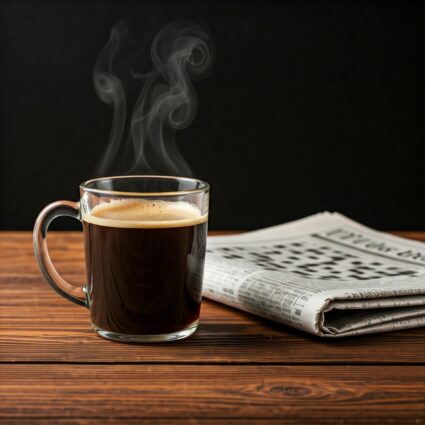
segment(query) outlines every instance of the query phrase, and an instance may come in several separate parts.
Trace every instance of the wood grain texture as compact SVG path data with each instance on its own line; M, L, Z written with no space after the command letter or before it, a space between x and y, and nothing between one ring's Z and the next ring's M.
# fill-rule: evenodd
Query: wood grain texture
M0 338L0 362L94 362L219 363L321 364L326 363L406 363L425 364L425 328L338 340L321 339L207 300L203 304L199 331L189 339L174 343L138 346L116 343L100 339L90 328L88 311L63 299L52 290L39 272L33 256L31 234L27 232L3 232L0 236ZM52 232L49 238L49 246L57 267L66 278L76 284L84 282L84 263L81 234L77 232ZM373 338L373 351L369 348Z
M126 417L125 419L118 417L100 418L74 417L70 418L62 417L34 417L0 418L0 424L15 425L92 425L96 424L115 425L121 425L125 424L134 425L197 425L239 425L243 424L250 425L275 425L279 424L290 425L298 425L302 424L317 425L400 425L417 425L424 424L425 422L422 418L405 418L401 419L387 418L323 418L289 418L285 417L273 418L199 418L195 417L177 418L132 418Z
M0 416L61 417L65 411L69 417L170 418L277 418L350 418L425 418L425 366L406 366L394 373L390 367L377 366L372 369L366 366L338 366L323 368L312 366L240 366L176 365L172 367L164 365L0 365L0 371L3 383L0 388Z
M198 332L189 339L174 343L150 345L129 345L107 341L99 337L91 330L88 311L63 300L43 282L26 288L16 288L14 283L8 290L3 289L0 301L0 362L32 361L47 362L124 362L189 363L193 362L216 363L228 362L239 363L276 363L280 364L321 363L420 363L425 364L425 328L339 340L321 339L206 300L202 308L201 321ZM373 349L369 348L373 339ZM2 287L10 286L3 283Z
M283 423L291 425L306 423L329 424L425 424L425 328L339 340L324 340L210 301L204 301L199 331L191 338L175 343L148 345L131 345L111 342L96 336L90 328L88 311L63 299L50 288L41 275L34 260L30 232L0 232L0 424L59 424L175 424L272 424ZM84 281L84 263L81 234L77 232L51 232L49 239L49 247L57 269L71 282L81 285ZM403 232L403 236L425 241L425 232Z

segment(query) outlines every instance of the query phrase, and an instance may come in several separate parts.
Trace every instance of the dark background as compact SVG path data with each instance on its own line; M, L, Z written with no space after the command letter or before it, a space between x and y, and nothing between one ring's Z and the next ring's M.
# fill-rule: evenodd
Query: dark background
M164 24L174 20L188 19L208 26L216 46L215 65L208 78L195 83L200 105L198 115L191 127L177 133L178 144L197 176L212 183L211 229L250 229L280 223L323 210L335 210L380 229L425 229L424 56L424 8L421 2L345 2L341 1L243 2L79 1L1 1L0 80L1 113L0 130L1 152L0 223L1 229L31 229L37 214L44 205L57 199L78 199L78 183L93 176L94 166L107 141L111 120L111 110L98 99L93 88L92 71L96 58L107 41L112 27L118 20L131 19L149 41ZM78 224L63 219L55 228L75 228Z

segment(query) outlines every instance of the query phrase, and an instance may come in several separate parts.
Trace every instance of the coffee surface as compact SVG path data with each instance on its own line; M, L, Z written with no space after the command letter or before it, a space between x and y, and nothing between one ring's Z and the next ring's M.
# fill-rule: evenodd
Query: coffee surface
M202 215L199 209L195 206L186 202L170 202L159 200L115 200L113 201L99 204L93 208L91 212L83 215L83 220L90 223L100 225L111 227L140 228L155 228L180 227L198 224L207 221L207 215Z
M179 331L197 321L199 317L201 297L207 226L207 216L201 214L197 207L183 202L145 201L124 200L100 204L93 209L90 215L83 215L83 223L86 251L87 285L91 319L94 326L108 331L136 335L163 334Z

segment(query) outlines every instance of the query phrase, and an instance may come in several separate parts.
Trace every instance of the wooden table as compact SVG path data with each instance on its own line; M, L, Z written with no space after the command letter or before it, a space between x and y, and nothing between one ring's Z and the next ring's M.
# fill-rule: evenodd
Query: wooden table
M30 232L0 232L0 423L16 424L39 423L54 424L125 423L172 423L187 424L203 423L296 424L310 422L323 424L334 423L346 424L425 423L425 328L370 336L333 340L324 340L206 300L203 305L201 326L194 336L181 342L151 345L129 345L108 341L96 336L90 328L88 310L66 301L57 295L43 279L35 264ZM67 279L80 284L84 279L84 271L81 233L75 232L51 232L49 239L51 253L57 267ZM404 235L425 241L425 232Z

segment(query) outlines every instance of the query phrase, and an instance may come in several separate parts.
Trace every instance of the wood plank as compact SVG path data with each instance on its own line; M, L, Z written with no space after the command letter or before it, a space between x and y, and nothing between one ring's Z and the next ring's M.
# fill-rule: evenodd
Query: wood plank
M225 366L195 365L189 366L141 365L0 365L1 384L0 389L0 417L50 417L143 418L264 418L310 419L333 418L390 419L399 420L410 418L418 421L425 418L425 366L405 366L397 370L387 366L370 367L366 366Z
M339 340L324 340L260 318L208 301L204 302L199 331L190 339L174 343L155 345L127 345L104 340L96 336L90 328L88 311L61 298L46 283L37 268L32 253L31 236L29 232L1 232L0 237L0 350L0 362L77 362L192 363L267 363L271 364L334 363L406 363L425 364L425 328ZM84 281L84 270L81 235L77 232L52 232L49 242L58 267L65 276L76 283Z
M425 231L391 231L389 233L402 237L409 239L425 242Z
M243 424L250 425L275 425L279 424L290 425L298 425L307 423L305 418L244 418L197 418L193 417L181 418L133 418L125 417L125 425L139 425L142 423L145 425L215 425L219 422L222 425L239 425ZM123 418L107 418L103 417L99 418L94 417L88 418L72 417L74 418L58 417L32 417L0 418L0 424L15 425L92 425L96 424L117 425L123 425ZM392 418L381 418L377 419L367 418L324 418L308 418L308 425L390 425L401 424L400 420L396 421ZM403 425L419 425L425 423L425 421L415 418L403 418Z
M322 339L206 300L203 305L199 330L193 337L180 342L150 345L131 345L112 342L98 337L90 328L88 311L63 300L41 281L27 289L4 284L0 293L0 362L146 362L167 362L188 363L195 362L218 363L277 363L281 364L302 363L409 363L413 362L425 364L425 328L339 340ZM6 291L5 286L14 287Z
M0 276L3 276L2 282L7 278L12 279L18 279L23 276L30 277L40 276L38 268L34 260L31 232L25 231L2 231L0 234ZM80 284L84 282L84 260L82 232L50 232L48 240L49 249L53 260L58 270L66 277L72 281L76 277L80 278L74 284ZM425 232L393 232L402 236L422 241L425 241ZM236 232L209 232L213 234L227 234Z

